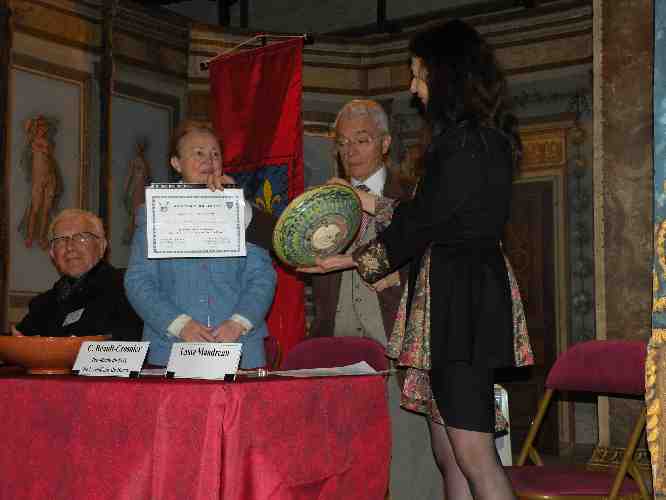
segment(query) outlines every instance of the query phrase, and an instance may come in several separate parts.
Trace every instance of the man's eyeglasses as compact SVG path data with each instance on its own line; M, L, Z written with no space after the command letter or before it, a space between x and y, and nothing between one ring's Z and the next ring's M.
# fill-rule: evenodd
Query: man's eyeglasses
M352 139L344 138L340 138L336 139L335 144L335 149L341 153L347 150L353 146L363 148L371 146L380 136L361 135Z
M100 237L90 232L82 232L67 236L60 236L52 238L50 241L51 248L56 249L63 249L67 247L68 242L71 242L73 244L84 246L91 242L96 240L100 238Z

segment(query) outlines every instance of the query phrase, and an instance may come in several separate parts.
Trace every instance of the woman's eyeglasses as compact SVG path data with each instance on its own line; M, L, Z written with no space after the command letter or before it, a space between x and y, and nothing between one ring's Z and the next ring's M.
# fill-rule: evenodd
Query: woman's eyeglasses
M56 249L63 249L67 247L68 242L74 244L83 246L91 242L100 238L100 237L90 232L82 232L67 236L61 236L55 237L50 240L50 244L51 248Z

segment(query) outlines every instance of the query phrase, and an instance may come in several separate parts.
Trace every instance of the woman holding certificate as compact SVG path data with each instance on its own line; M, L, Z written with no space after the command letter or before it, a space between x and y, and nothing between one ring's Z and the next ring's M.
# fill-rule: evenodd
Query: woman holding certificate
M134 308L144 321L143 340L151 342L148 357L149 364L166 366L173 342L238 342L243 344L240 368L253 368L265 365L263 339L268 335L265 318L273 299L276 277L268 251L247 242L247 257L179 258L147 259L145 207L141 207L137 214L137 225L132 243L131 255L125 278L127 297ZM182 177L183 182L205 184L212 190L222 189L223 184L234 181L222 173L222 157L220 144L212 129L198 122L186 121L178 127L173 137L170 164Z

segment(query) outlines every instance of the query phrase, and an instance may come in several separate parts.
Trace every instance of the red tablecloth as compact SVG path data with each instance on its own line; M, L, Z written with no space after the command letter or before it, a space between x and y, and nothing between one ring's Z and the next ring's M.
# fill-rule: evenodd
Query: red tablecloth
M101 500L124 499L230 500L269 499L291 500L310 499L383 499L387 489L390 448L390 427L383 378L377 375L310 379L272 379L231 383L154 379L127 380L66 377L0 377L0 499L70 499Z

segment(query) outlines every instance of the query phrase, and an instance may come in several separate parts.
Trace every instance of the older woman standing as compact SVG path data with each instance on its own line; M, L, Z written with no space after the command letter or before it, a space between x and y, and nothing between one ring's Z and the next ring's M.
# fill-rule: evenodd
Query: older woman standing
M513 174L520 151L515 119L507 112L506 82L490 48L474 29L457 19L419 34L411 41L412 65L411 92L420 99L433 136L424 157L425 172L413 199L396 206L389 225L377 238L349 255L334 256L318 262L318 266L304 271L321 272L353 267L369 282L375 282L409 261L410 279L390 346L400 356L417 345L427 346L421 350L434 401L432 412L442 415L431 424L434 451L445 479L447 498L506 499L516 498L497 456L493 439L494 421L493 368L515 364L512 309L509 279L500 241L508 218ZM364 209L372 212L380 208L364 202Z
M264 339L268 334L265 317L272 302L275 289L276 277L268 251L247 242L247 257L207 258L201 259L185 258L147 259L146 240L146 211L143 205L137 214L137 227L133 238L131 255L125 278L127 297L144 321L143 339L151 342L148 360L153 365L166 366L173 342L238 342L243 344L241 368L253 368L265 365ZM213 130L203 124L187 121L179 126L174 135L170 163L186 183L207 184L211 190L222 189L224 183L233 180L223 175L221 146Z

